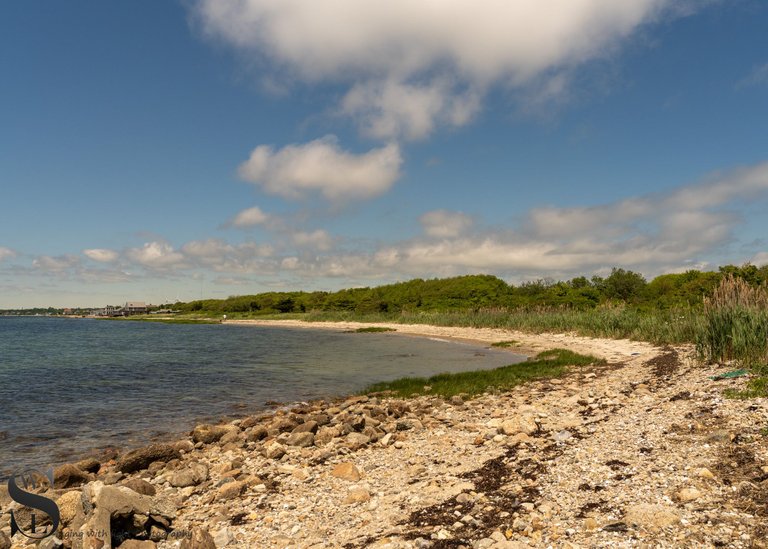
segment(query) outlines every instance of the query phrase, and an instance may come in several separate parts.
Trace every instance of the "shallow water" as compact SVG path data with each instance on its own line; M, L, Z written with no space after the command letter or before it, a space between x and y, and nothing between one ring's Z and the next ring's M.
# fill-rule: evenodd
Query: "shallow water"
M0 478L20 467L35 467L67 461L97 448L135 446L190 430L196 421L244 414L265 408L268 401L291 402L346 394L360 390L371 383L406 376L425 376L446 372L491 368L519 361L523 358L505 351L461 343L386 333L353 334L326 330L224 325L193 325L34 317L0 317Z

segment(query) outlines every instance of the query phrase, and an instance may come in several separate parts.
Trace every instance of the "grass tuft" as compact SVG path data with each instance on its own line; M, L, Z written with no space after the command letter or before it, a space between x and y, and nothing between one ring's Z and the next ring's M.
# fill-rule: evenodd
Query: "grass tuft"
M518 342L514 340L506 340L508 341L503 341L495 342L491 344L491 347L503 348L507 348L518 345Z
M366 327L358 328L353 330L349 330L345 333L374 333L391 332L395 332L396 330L392 328L384 327L379 327L373 326L371 327Z
M604 364L606 360L561 349L554 349L540 353L535 357L527 361L490 370L481 370L465 372L439 374L428 378L418 377L407 377L388 382L376 383L365 389L363 393L387 392L392 395L404 398L421 395L433 395L448 398L458 395L473 396L487 392L503 391L529 381L563 376L570 367L585 366L593 364Z

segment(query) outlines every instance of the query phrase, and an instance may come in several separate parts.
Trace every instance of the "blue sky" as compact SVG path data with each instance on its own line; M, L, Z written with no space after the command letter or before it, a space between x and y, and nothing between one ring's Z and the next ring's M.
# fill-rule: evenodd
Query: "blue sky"
M234 295L276 289L331 289L422 277L491 272L511 282L608 272L615 265L652 275L730 263L768 263L766 204L768 191L768 3L752 0L693 2L638 0L626 3L585 0L453 2L331 0L139 1L127 3L18 1L4 6L0 23L0 307L99 305L135 300L154 302Z

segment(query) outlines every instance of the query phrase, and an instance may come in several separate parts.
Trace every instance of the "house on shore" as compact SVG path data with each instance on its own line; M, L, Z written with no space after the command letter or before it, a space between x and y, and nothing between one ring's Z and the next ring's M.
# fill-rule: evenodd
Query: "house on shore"
M126 302L123 308L123 311L126 316L138 314L147 314L148 308L145 302Z

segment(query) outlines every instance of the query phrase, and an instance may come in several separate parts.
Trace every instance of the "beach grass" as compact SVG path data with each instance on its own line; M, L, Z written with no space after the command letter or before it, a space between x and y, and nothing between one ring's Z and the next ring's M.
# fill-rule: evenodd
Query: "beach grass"
M518 345L519 342L518 342L514 340L506 340L508 341L503 341L495 342L491 344L491 347L503 348L507 348L512 347Z
M393 328L372 326L370 327L364 327L351 330L348 330L347 333L375 333L390 332L394 332L397 330Z
M527 361L494 369L440 374L428 378L418 377L405 377L392 381L373 384L364 390L364 394L385 392L391 396L406 397L429 395L447 398L458 395L470 398L483 393L507 390L523 383L536 380L559 377L567 373L571 367L587 366L593 364L604 364L606 360L561 349L555 349L542 352Z

